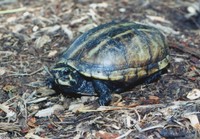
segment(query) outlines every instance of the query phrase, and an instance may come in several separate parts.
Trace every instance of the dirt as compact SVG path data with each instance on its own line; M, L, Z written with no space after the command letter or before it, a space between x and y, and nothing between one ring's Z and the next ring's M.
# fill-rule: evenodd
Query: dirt
M0 2L0 112L0 138L90 138L99 138L106 139L115 138L119 139L124 138L134 138L143 139L150 138L155 139L164 138L175 138L182 139L199 138L200 125L199 122L199 109L200 103L199 99L200 91L200 1L190 0L186 1L182 0L176 1L142 0L124 0L118 1L112 0L108 1L98 0L69 0L65 1L59 0L34 1L22 0L5 0ZM113 94L113 101L109 106L101 107L95 104L97 97L77 97L63 96L46 87L44 82L48 76L48 69L54 65L63 51L67 49L71 42L79 35L88 30L101 24L116 20L139 22L154 26L163 31L167 38L170 50L170 64L159 79L149 84L141 83L129 91L124 92L120 94ZM187 94L192 94L192 98Z

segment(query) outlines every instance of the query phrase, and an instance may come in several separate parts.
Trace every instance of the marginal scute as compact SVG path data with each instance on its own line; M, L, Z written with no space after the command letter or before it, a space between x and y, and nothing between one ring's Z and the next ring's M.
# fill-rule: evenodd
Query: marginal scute
M117 81L122 80L127 82L141 78L152 74L164 68L168 65L169 61L168 54L168 48L166 40L163 34L156 28L145 25L128 22L114 22L107 25L101 25L83 34L78 38L75 41L69 48L65 53L64 51L62 58L66 64L75 69L75 70L88 77L92 77L98 79Z
M161 61L158 62L159 67L159 71L160 70L164 68L168 65L169 61L169 55L167 55L166 58Z

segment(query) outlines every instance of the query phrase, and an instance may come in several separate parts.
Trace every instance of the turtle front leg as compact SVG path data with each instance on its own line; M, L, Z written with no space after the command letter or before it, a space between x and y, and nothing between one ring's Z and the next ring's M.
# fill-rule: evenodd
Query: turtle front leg
M108 87L103 81L95 80L94 79L93 83L95 90L99 96L99 100L98 100L100 105L102 106L109 105L109 102L110 104L112 98L111 95L111 91Z

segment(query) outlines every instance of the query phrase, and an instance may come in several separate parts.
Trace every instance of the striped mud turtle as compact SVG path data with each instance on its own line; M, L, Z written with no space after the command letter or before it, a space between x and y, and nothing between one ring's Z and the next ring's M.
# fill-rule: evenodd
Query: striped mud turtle
M147 78L157 73L166 67L169 63L168 56L168 48L165 36L157 29L147 25L131 22L111 22L109 23L103 24L88 31L81 35L69 46L67 50L63 52L58 62L50 71L53 76L52 78L48 80L48 84L54 89L66 94L94 95L98 93L99 99L99 105L108 105L111 100L111 92L119 92L132 86L139 80L142 79Z

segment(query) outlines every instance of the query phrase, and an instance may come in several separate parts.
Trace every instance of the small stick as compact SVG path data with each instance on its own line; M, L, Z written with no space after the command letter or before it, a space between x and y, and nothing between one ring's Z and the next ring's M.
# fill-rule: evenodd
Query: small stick
M15 73L15 72L12 74L7 75L9 76L31 76L43 70L43 67L31 73Z
M200 53L199 49L188 47L187 47L180 45L170 45L170 47L174 48L179 50L190 54L196 56L194 57L200 58Z
M7 10L0 11L0 14L7 14L19 12L27 10L26 9L26 7L22 7L22 8L15 9Z
M122 139L129 135L132 131L131 129L129 130L124 134L116 138L117 139Z

